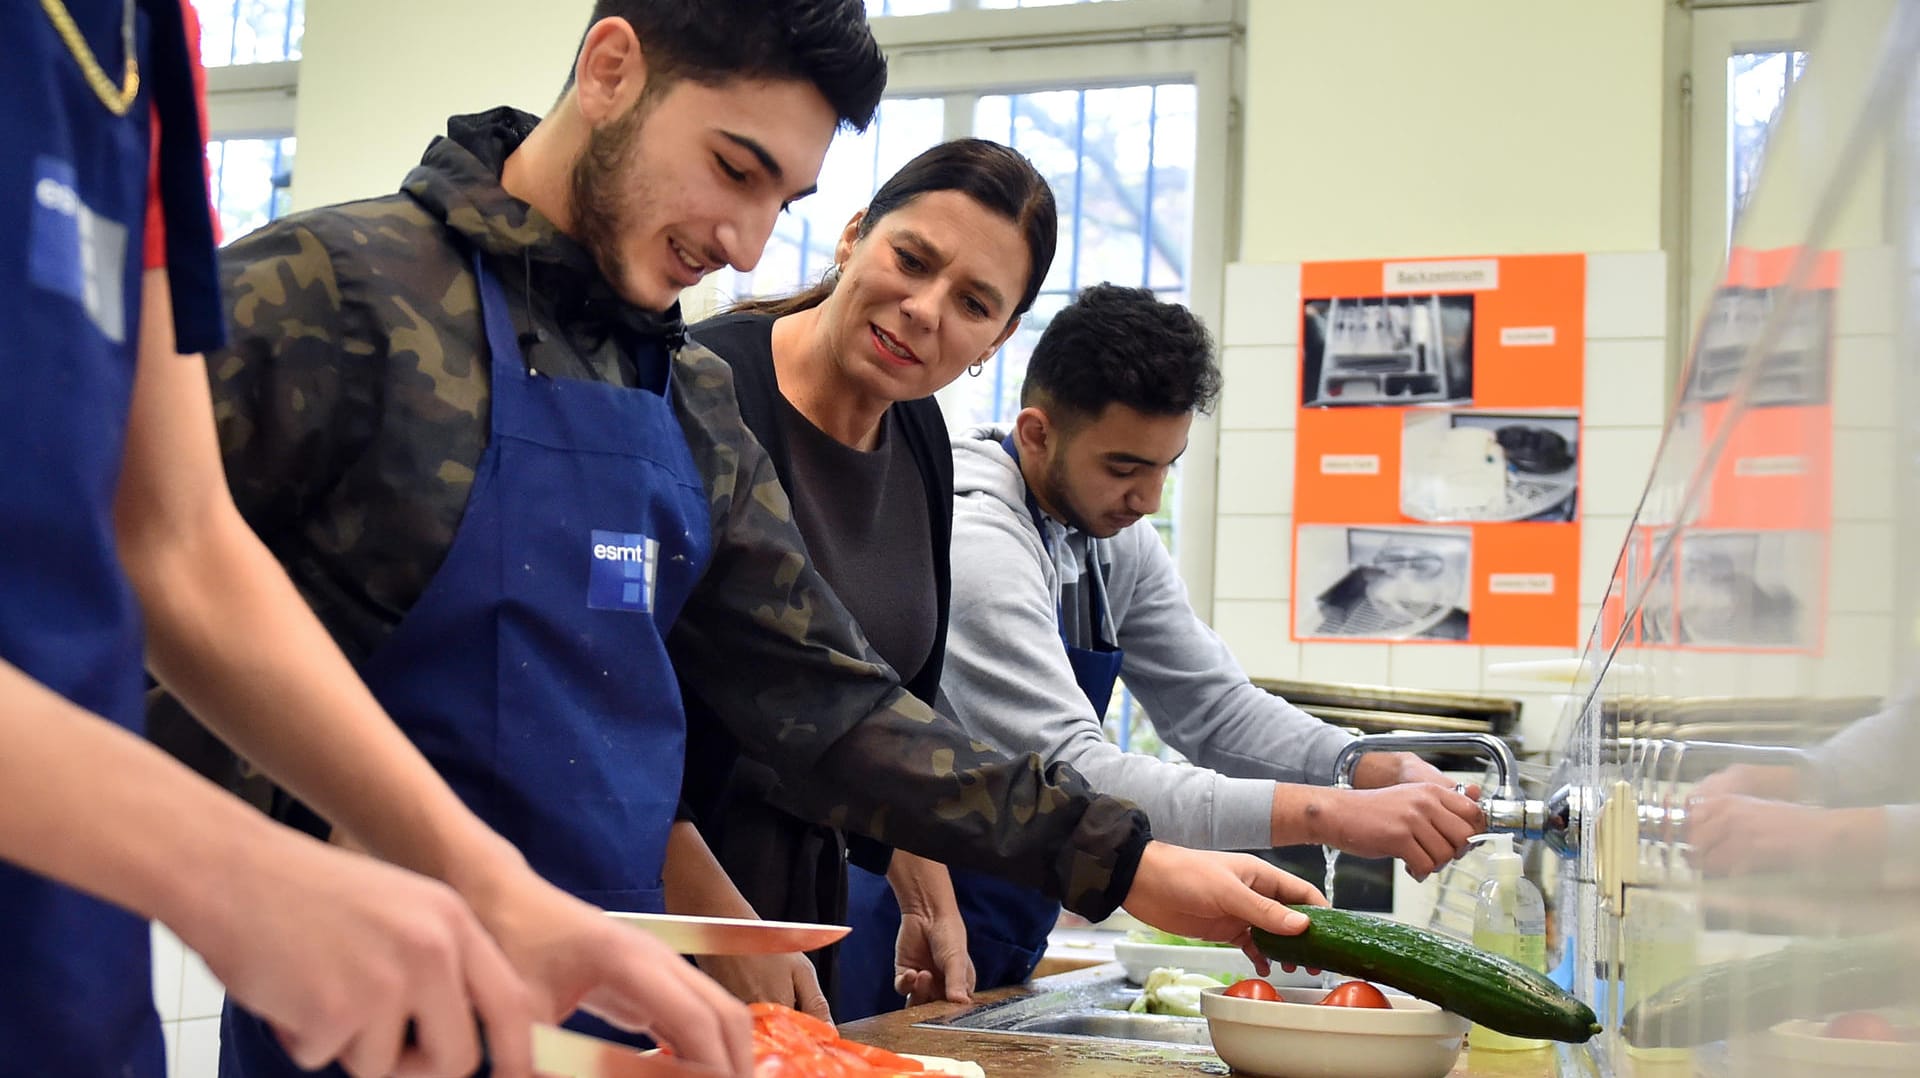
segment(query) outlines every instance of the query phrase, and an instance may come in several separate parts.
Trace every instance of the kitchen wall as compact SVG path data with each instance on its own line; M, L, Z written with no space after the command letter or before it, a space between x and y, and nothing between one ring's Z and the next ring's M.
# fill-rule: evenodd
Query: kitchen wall
M444 133L447 116L508 104L542 115L559 95L592 9L592 0L428 0L328 0L307 5L296 122L300 156L291 198L297 210L395 191L432 137Z
M1221 414L1213 622L1254 675L1520 695L1528 747L1543 747L1559 711L1546 685L1487 676L1486 664L1571 655L1575 650L1291 642L1289 638L1294 405L1298 398L1298 263L1310 260L1564 252L1589 253L1580 637L1597 608L1655 454L1667 403L1668 259L1661 253L1664 25L1661 0L1546 6L1523 0L1436 5L1417 0L1260 0L1250 6L1240 262L1229 268L1222 342L1226 379Z

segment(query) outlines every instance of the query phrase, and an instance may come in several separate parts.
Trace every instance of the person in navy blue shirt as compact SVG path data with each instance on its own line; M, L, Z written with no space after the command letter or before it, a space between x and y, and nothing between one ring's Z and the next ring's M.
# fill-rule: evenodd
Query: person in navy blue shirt
M234 998L267 1019L294 1061L362 1074L467 1074L481 1061L480 1029L496 1075L531 1073L530 1022L588 1005L628 1026L648 1026L683 1054L743 1075L752 1067L746 1011L684 961L537 878L510 844L480 824L391 723L234 508L221 470L204 365L188 356L220 344L225 321L215 280L200 119L185 0L47 0L1 5L0 128L10 149L0 168L0 366L9 384L0 406L0 804L0 1056L10 1074L160 1078L167 1072L149 973L149 918L163 922L206 960ZM143 658L156 678L226 738L392 865L321 842L274 823L177 764L141 738ZM148 241L150 186L163 210Z

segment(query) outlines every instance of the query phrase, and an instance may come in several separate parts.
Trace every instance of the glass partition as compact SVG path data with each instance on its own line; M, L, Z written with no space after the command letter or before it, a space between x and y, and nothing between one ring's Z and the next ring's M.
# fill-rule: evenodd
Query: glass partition
M1920 1073L1920 712L1913 698L1920 634L1915 585L1920 394L1916 394L1916 119L1920 5L1889 0L1840 0L1811 6L1803 61L1768 138L1717 289L1696 332L1661 450L1586 652L1583 676L1556 737L1555 808L1568 854L1548 876L1572 950L1571 979L1608 1026L1593 1055L1606 1073L1749 1074Z

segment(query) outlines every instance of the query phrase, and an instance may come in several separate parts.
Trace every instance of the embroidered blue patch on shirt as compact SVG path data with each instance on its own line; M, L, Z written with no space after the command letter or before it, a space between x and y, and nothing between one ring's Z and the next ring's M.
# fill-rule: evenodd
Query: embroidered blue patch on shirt
M591 532L591 564L588 604L591 609L651 613L657 573L659 544L656 540L637 533L621 533L596 529Z
M28 244L28 272L31 283L81 305L97 329L112 343L119 344L126 340L125 272L128 241L128 226L95 213L78 194L76 175L70 163L40 155L34 161L35 179Z

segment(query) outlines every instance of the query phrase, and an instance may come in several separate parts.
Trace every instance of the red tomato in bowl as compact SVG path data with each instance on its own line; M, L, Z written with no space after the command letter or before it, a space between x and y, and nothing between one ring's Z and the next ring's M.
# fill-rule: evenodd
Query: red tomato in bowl
M1869 1012L1849 1012L1834 1017L1826 1025L1823 1031L1824 1037L1858 1040L1885 1041L1897 1041L1903 1039L1889 1020L1880 1015Z
M1354 1008L1391 1009L1391 1004L1379 989L1365 981L1355 980L1345 982L1331 990L1321 1001L1321 1005Z
M1280 997L1276 989L1266 980L1254 978L1240 980L1226 989L1224 995L1248 999L1267 1001L1279 1001Z

